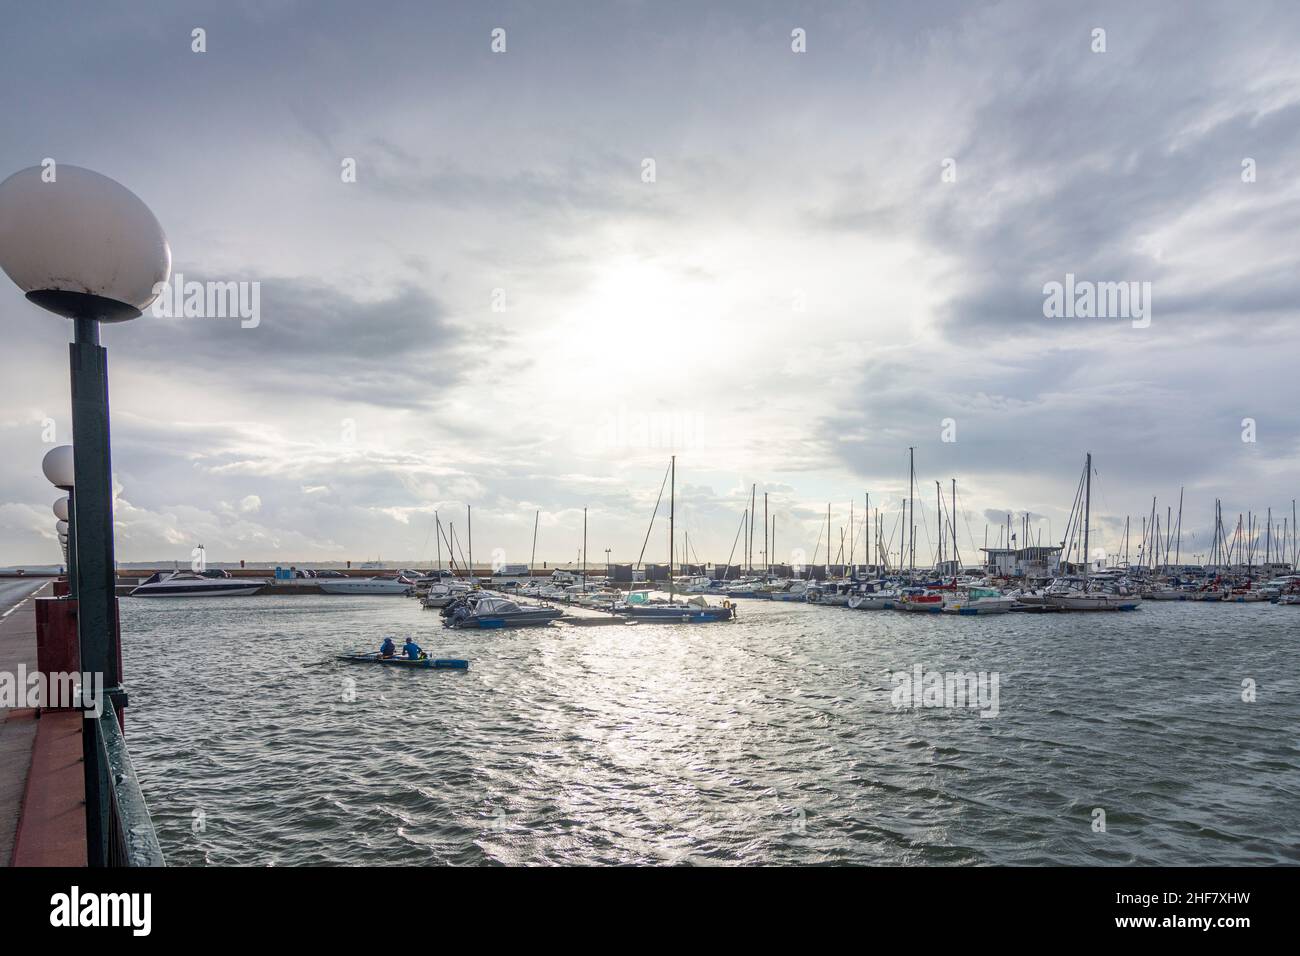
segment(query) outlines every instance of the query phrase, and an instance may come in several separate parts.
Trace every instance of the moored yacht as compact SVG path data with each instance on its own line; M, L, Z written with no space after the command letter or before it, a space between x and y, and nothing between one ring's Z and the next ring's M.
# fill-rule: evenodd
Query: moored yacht
M468 583L454 580L450 580L439 584L432 585L423 596L421 600L424 607L429 608L443 608L453 601L470 593L473 588Z
M186 571L172 572L157 572L134 588L128 596L133 597L194 597L217 596L243 596L256 594L266 583L263 579L234 578L224 575L212 576Z
M1008 613L1017 603L1016 598L1002 595L998 589L982 587L969 587L964 593L959 591L946 599L942 609L944 613L963 615L982 615Z
M461 602L446 614L446 625L455 628L496 629L546 625L563 615L563 610L550 606L521 605L507 598L488 595L481 595L476 600Z

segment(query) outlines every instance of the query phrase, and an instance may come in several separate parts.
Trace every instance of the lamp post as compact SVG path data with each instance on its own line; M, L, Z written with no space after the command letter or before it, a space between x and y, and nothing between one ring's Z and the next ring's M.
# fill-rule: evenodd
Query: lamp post
M53 475L61 487L77 489L69 533L76 554L77 622L81 671L102 674L105 694L116 715L127 704L120 673L120 644L117 627L106 350L100 346L100 324L135 319L151 304L170 275L171 255L163 230L147 206L120 183L87 169L63 164L23 169L0 183L0 267L34 304L74 321L74 339L70 347L73 475ZM109 783L92 708L83 709L83 756L85 764L88 860L92 867L108 863Z
M66 532L62 538L62 543L67 574L69 596L75 600L77 594L76 585L75 546L75 525L72 515L72 502L73 490L69 487L66 495L54 501L53 508L54 515L66 524Z
M48 480L56 487L66 492L65 497L58 499L52 507L57 518L67 522L66 537L63 541L67 572L69 597L75 600L78 595L75 524L74 453L71 445L60 445L51 449L42 459L42 470Z

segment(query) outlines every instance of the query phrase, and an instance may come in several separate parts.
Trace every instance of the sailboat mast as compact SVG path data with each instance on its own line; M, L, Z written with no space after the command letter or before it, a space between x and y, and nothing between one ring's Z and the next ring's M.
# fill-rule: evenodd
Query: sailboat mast
M939 567L943 562L946 533L943 523L943 515L941 489L941 483L936 480L936 514L938 541L938 546L936 556L936 575L942 574Z
M769 549L769 529L768 506L768 492L765 491L764 502L764 546L763 551L765 570L765 576L769 575L771 570L771 553Z
M1090 564L1089 536L1090 532L1090 495L1091 473L1091 454L1089 451L1086 456L1085 471L1085 498L1084 521L1084 551L1083 558L1085 580L1087 578Z
M855 549L855 542L853 533L854 529L854 504L851 498L850 507L849 545L848 565L850 569L850 574L854 563Z
M1181 539L1181 524L1183 505L1183 499L1184 489L1180 486L1180 493L1176 535L1175 540L1175 565L1180 565Z
M437 536L438 570L442 571L441 538L441 529L437 511L435 511L435 521Z
M467 505L467 527L468 549L468 554L469 576L472 584L474 580L474 567L472 557L472 527L471 506Z
M587 543L587 507L584 507L583 539L582 552L581 571L582 587L585 593L586 583L586 565Z
M669 519L670 539L668 573L669 595L671 603L674 594L673 569L673 557L675 522L675 455L672 455L670 465L670 515Z
M535 522L533 539L529 565L529 578L532 578L534 564L540 514L540 510L535 511Z
M914 449L909 446L909 487L908 532L908 554L909 574L914 577L915 571L915 552L916 548L915 535L916 530L915 513L915 482Z
M950 511L950 522L952 529L952 538L954 569L954 581L956 580L957 574L960 569L957 540L957 531L955 523L956 511L956 482L954 477L952 480L952 507Z
M749 545L747 558L748 570L751 575L753 571L753 539L754 541L753 526L754 520L756 516L756 483L751 485L751 501L749 527Z

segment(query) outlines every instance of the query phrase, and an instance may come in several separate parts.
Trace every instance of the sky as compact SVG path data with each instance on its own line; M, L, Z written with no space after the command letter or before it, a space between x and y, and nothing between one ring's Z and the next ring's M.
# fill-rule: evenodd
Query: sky
M868 494L888 536L897 525L914 447L918 487L918 562L936 543L935 484L957 482L959 549L996 543L1007 513L1030 516L1033 540L1060 541L1085 459L1093 453L1092 543L1115 554L1130 515L1132 558L1155 496L1162 523L1184 488L1183 555L1206 550L1216 497L1231 524L1246 510L1288 518L1300 487L1296 306L1300 299L1300 7L1290 3L530 3L47 3L8 10L0 43L0 179L48 158L93 169L124 183L155 211L186 280L260 283L259 319L144 317L103 329L110 365L117 554L121 561L185 561L200 543L210 561L435 562L434 512L463 539L471 505L475 562L529 560L537 518L536 561L576 561L587 508L589 562L666 559L666 524L644 539L670 456L676 454L677 529L700 560L726 560L755 485L760 558L764 492L775 524L774 560L824 560L827 502L835 545ZM43 312L0 278L0 565L57 562L52 490L39 471L44 451L70 437L65 319ZM1094 283L1150 283L1148 319L1045 315L1045 287L1068 276Z

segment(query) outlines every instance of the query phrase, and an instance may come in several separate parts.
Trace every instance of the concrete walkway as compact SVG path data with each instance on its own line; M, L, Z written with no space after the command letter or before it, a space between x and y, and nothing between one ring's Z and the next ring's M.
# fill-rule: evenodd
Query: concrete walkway
M81 747L81 716L75 712L46 712L38 719L33 709L0 707L0 864L82 866L86 856L83 777ZM15 681L21 664L28 674L37 672L35 614L32 598L47 593L49 580L0 580L0 671Z
M30 768L37 726L32 710L0 707L0 866L8 865L11 859L17 826ZM30 598L48 587L48 580L7 579L0 582L0 671L15 680L20 664L30 673L36 671L36 650L35 617Z

